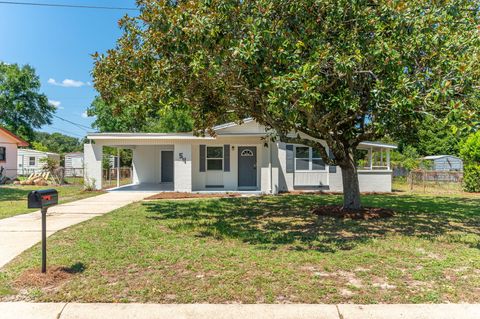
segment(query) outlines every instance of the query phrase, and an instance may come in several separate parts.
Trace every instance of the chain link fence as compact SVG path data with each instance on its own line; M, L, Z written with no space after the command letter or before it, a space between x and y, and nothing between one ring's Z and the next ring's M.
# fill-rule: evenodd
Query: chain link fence
M102 184L104 189L107 189L130 184L132 183L132 177L133 173L131 167L123 167L119 168L112 168L103 170L102 179Z
M434 193L455 193L462 192L463 172L453 171L443 171L421 170L414 170L409 172L407 179L408 190L413 192Z
M51 171L40 169L28 169L24 168L20 169L6 169L0 170L0 184L32 185L46 186L47 185L84 185L84 168L69 168L59 167ZM102 169L102 184L104 189L107 189L132 183L132 167L123 167L119 168ZM118 177L119 177L119 181L117 182Z

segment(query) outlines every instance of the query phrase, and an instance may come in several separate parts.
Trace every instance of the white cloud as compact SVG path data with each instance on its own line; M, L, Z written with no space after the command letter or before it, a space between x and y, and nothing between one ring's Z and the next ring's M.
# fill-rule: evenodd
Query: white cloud
M56 100L48 100L48 103L58 109L63 109L65 108L61 106L61 102Z
M87 111L85 111L81 114L82 118L88 118L88 116Z
M88 86L90 85L87 81L87 83L84 82L71 79L64 79L63 81L59 82L52 78L49 78L47 82L52 85L64 87L76 87L76 88L84 86Z

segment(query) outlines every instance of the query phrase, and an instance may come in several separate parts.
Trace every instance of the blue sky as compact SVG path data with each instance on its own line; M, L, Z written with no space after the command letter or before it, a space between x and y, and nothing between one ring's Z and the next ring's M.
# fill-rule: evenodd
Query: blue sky
M0 4L0 60L8 63L29 64L34 67L41 80L42 86L41 91L46 94L53 103L58 105L56 115L89 127L93 119L85 117L85 111L97 93L92 86L91 72L93 65L91 54L97 51L102 52L114 47L116 39L121 35L117 24L118 20L128 12L131 16L136 12L121 10L81 9L31 6L20 6ZM124 7L135 7L135 0L15 0L19 2L26 2ZM53 132L58 132L76 137L83 137L87 130L83 130L78 127L55 118L52 125L42 127L40 131Z

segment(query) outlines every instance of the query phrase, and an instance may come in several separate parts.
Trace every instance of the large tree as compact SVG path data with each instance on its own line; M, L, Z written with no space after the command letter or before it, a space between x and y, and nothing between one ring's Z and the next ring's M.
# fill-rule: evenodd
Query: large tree
M325 163L341 166L344 191L344 208L355 209L361 207L358 178L353 152L362 141L381 138L386 135L393 137L408 136L426 115L442 120L451 117L469 119L476 117L478 109L479 60L478 2L471 0L434 1L420 0L401 1L345 0L213 0L193 1L138 0L141 11L138 17L125 17L120 24L124 31L116 46L105 55L95 55L96 62L94 70L95 86L104 100L120 109L134 103L155 110L176 105L188 105L194 116L194 126L201 135L205 129L212 134L211 127L227 114L232 114L238 121L250 115L268 128L275 128L276 137L285 142L305 144L317 148ZM335 156L328 156L327 150L319 140L324 140Z
M47 124L51 124L52 116L55 111L55 107L49 104L46 95L39 92L41 84L39 78L32 67L28 65L22 66L15 64L8 64L0 62L0 124L14 133L28 140L32 140L34 136L34 129Z

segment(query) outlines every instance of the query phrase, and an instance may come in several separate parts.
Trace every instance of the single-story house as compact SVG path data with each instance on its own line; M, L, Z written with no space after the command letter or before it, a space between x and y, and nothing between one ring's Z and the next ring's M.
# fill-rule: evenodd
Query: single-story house
M60 155L56 153L47 152L39 151L31 149L18 149L18 175L28 175L32 173L37 173L43 171L44 164L43 159L50 158L55 160L60 164Z
M66 153L64 157L65 176L83 176L84 174L84 156L83 152L74 152L70 153Z
M433 156L427 156L422 158L422 159L431 163L430 169L436 171L463 171L463 162L461 158L451 155L435 155Z
M18 147L25 147L29 145L28 143L19 137L4 128L0 127L0 171L3 167L3 176L10 178L14 178L18 175L17 170L17 155Z
M252 191L260 193L274 193L296 190L322 190L335 192L342 191L341 171L338 167L326 165L314 149L307 146L268 141L266 128L252 119L245 119L242 124L230 123L214 127L217 136L196 136L191 133L91 133L86 136L90 142L84 145L84 154L85 178L99 190L102 186L102 155L104 146L132 149L133 185L130 189L142 189L185 192L220 191L228 192L243 191ZM375 142L364 142L358 147L368 154L369 162L359 169L359 180L361 192L391 192L392 171L390 167L390 150L397 146Z

